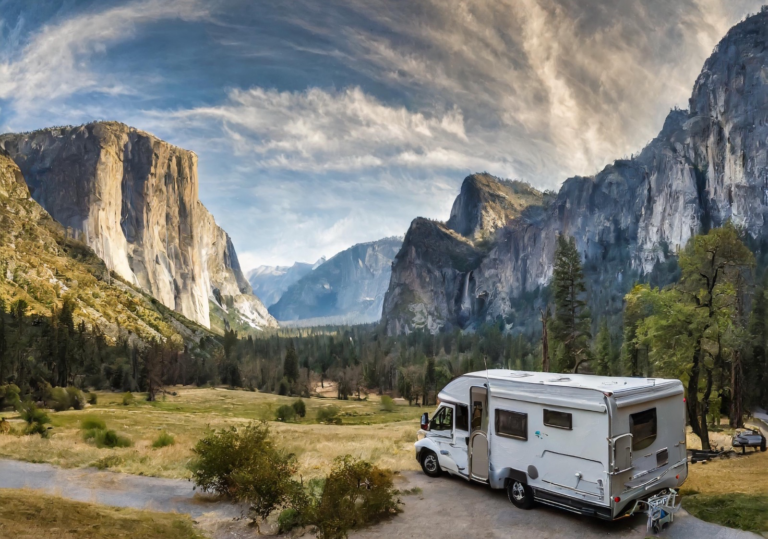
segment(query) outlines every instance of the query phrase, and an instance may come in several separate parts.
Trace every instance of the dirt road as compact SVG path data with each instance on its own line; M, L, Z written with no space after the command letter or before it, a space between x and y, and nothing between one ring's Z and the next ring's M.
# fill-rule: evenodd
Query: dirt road
M425 534L442 539L486 538L490 539L520 536L529 539L593 539L611 537L626 539L641 539L647 536L644 519L640 517L613 522L578 516L556 509L540 506L526 512L511 505L504 493L448 476L432 479L419 472L404 472L397 477L397 487L402 490L417 488L422 490L418 494L402 496L403 512L387 522L349 535L354 539L424 538ZM257 533L242 520L232 520L242 514L241 508L225 503L208 501L194 493L191 482L98 471L94 469L62 469L46 464L36 464L0 459L0 488L31 488L79 501L125 507L191 514L214 539L257 538ZM672 539L752 539L760 536L705 523L685 514L679 514L673 526L661 536Z
M402 497L405 503L403 513L390 521L350 535L350 539L424 538L426 533L439 539L524 537L528 539L581 539L604 538L641 539L647 537L645 518L637 517L611 522L571 514L558 509L540 506L528 511L517 509L507 499L505 493L449 476L432 479L418 472L404 472L396 486L402 490L418 487L423 493ZM672 526L660 536L672 539L736 539L759 538L754 534L725 528L700 521L681 510Z

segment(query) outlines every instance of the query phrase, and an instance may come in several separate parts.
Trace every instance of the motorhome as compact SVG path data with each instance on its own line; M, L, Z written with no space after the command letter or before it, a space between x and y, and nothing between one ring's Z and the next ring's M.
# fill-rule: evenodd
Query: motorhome
M559 374L492 369L466 374L450 382L438 395L438 406L433 416L423 415L420 439L416 444L416 457L427 475L436 477L445 472L498 489L506 489L510 501L517 507L528 509L538 502L581 514L612 520L625 516L639 499L645 499L665 489L680 487L687 478L687 465L684 392L681 381L671 379L608 377L574 374Z

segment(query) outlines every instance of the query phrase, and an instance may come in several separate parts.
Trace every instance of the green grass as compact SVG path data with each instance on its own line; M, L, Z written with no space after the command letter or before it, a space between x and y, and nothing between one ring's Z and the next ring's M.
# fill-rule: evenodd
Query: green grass
M768 532L768 496L735 493L724 495L713 495L697 494L683 498L683 507L691 514L702 520L732 528L759 533Z
M152 539L204 539L204 535L196 531L190 518L185 515L118 508L72 501L27 490L0 489L0 536L18 539L125 539L133 538Z
M145 394L136 394L134 403L124 407L121 393L98 392L98 404L81 411L73 410L49 414L53 428L49 439L0 433L0 457L36 462L45 462L68 468L94 466L127 473L174 478L188 478L193 445L211 429L246 425L249 421L268 420L279 444L297 456L301 473L306 479L326 474L335 457L350 454L394 470L415 469L418 465L413 457L413 447L418 429L418 418L424 409L397 404L393 412L384 411L379 398L373 394L367 401L341 401L331 398L304 399L308 414L288 424L274 421L278 406L292 404L296 398L240 390L174 387L175 396L169 394L155 402L147 402ZM98 447L97 433L105 433L110 428L133 444L129 447ZM331 406L339 407L342 425L318 424L318 412ZM17 435L23 426L16 413L7 413L6 418ZM154 446L162 432L173 438L176 443L159 448ZM94 430L92 438L85 441L84 434ZM94 426L84 430L82 426Z

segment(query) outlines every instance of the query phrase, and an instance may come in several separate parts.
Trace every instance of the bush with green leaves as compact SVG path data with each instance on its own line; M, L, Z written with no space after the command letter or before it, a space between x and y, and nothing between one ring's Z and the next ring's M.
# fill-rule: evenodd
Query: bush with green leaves
M50 419L44 410L39 409L30 399L19 405L19 414L21 418L26 424L25 433L29 435L35 434L39 434L44 438L48 436L48 430L45 425L50 423Z
M341 419L339 416L340 412L340 408L334 405L331 405L320 408L317 413L317 420L319 423L334 424L341 424Z
M89 416L85 417L81 421L81 429L86 430L106 430L106 426L105 422L101 419L96 417Z
M212 432L198 442L192 450L196 457L190 466L194 483L204 491L230 496L233 500L249 503L254 520L267 518L272 511L278 508L304 506L300 484L291 478L297 471L296 457L277 448L270 436L268 424L264 421L239 429L232 427Z
M386 395L382 395L381 400L382 410L389 412L394 412L396 407L394 400L390 396Z
M304 418L306 415L306 405L302 399L297 399L292 405L296 415L300 418Z
M104 421L94 417L86 417L81 420L81 428L83 431L83 437L85 441L91 442L99 448L108 448L129 447L133 444L130 439L117 433L113 430L108 429Z
M88 404L93 406L97 404L98 400L97 394L93 392L89 392L87 395L87 400Z
M0 410L11 409L16 409L21 404L20 397L20 388L14 384L8 384L6 385L0 385Z
M131 405L135 403L135 399L134 395L130 392L127 392L123 394L122 399L122 404L125 406Z
M175 438L170 434L164 431L159 434L159 435L153 442L152 447L157 449L173 445L175 444Z
M70 398L65 388L59 387L55 387L50 390L50 393L46 401L47 406L55 411L59 412L67 410L70 408Z
M293 406L287 405L282 405L275 411L275 417L277 421L285 422L289 422L295 420L296 412Z
M86 403L86 396L80 389L70 386L65 389L69 398L69 406L76 410L84 410Z
M391 471L379 468L369 462L348 456L336 458L330 474L326 479L321 496L312 509L311 521L317 528L318 536L323 539L338 539L346 537L349 530L377 522L398 512L398 500L393 484L393 475Z

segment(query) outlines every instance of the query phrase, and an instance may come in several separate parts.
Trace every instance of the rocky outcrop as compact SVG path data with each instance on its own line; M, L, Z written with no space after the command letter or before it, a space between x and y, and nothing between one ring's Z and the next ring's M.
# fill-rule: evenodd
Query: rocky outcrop
M324 258L314 265L307 263L296 262L291 266L260 266L248 272L247 277L254 291L268 307L274 305L288 289L293 284L309 273L316 267L325 262Z
M502 184L486 177L485 185L465 182L447 225L462 236L439 243L448 255L437 255L429 242L437 230L448 228L436 223L426 227L422 220L415 220L396 259L382 317L390 334L424 328L434 331L454 327L468 328L478 323L503 319L508 326L521 323L515 311L551 279L554 250L557 234L573 235L584 260L585 273L590 285L593 317L620 313L622 296L640 275L649 280L693 235L732 220L754 238L766 238L768 205L768 16L765 10L735 26L716 48L696 82L687 110L672 110L658 136L633 159L616 161L594 176L569 178L553 199L534 200L482 242L483 252L472 264L456 265L450 254L463 244L479 247L477 231L495 227L501 219L484 218L472 200L497 198ZM488 192L470 197L464 193ZM497 223L489 227L476 223Z
M108 267L133 284L142 288L165 305L206 327L210 327L209 298L215 298L217 293L230 296L235 309L244 308L242 315L255 325L275 326L276 322L268 315L258 299L251 295L250 287L240 271L235 252L225 232L218 227L210 214L198 200L197 156L192 152L178 148L146 133L115 122L99 122L78 127L52 128L24 134L8 134L0 137L0 144L16 162L24 175L33 198L49 212L53 218L75 234L104 260Z
M374 242L358 244L338 254L322 264L288 288L279 301L270 307L269 312L280 321L294 321L310 320L313 325L329 323L364 323L378 321L381 315L383 301L390 279L392 261L402 244L402 238L386 238Z

